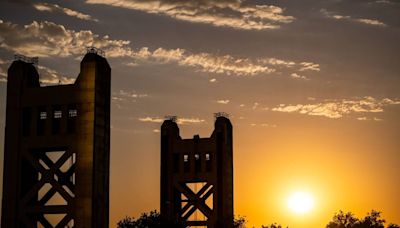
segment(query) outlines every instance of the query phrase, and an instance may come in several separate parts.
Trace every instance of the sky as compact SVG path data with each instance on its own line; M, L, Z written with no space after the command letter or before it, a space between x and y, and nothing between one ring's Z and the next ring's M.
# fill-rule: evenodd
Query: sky
M115 227L117 222L127 215L137 217L143 212L159 209L160 147L160 126L166 115L177 115L182 138L190 138L197 133L202 137L209 137L213 130L214 112L227 112L233 125L234 159L234 214L246 216L249 226L258 226L275 222L295 228L324 227L338 210L350 211L361 218L372 209L379 210L388 222L400 223L400 72L400 2L396 0L309 0L302 1L278 0L109 0L41 1L0 1L0 147L1 171L3 158L7 71L15 53L39 57L38 69L43 86L73 83L79 72L79 64L89 45L104 50L112 69L110 208L110 227ZM314 207L308 214L297 215L288 209L287 200L292 192L307 192L314 197Z

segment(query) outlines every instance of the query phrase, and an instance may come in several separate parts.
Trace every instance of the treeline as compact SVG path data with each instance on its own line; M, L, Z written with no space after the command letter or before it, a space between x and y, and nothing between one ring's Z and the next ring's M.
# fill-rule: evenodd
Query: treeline
M332 219L326 226L326 228L400 228L400 226L396 224L390 223L385 227L386 220L381 217L381 212L373 210L363 218L357 218L353 213L340 211L334 215ZM117 228L157 228L166 227L165 225L161 225L161 219L160 214L156 211L152 211L148 213L143 213L140 217L136 219L132 217L126 217L117 223ZM247 219L244 217L239 216L238 218L235 218L233 222L234 228L246 228ZM286 228L276 223L268 225L263 225L259 228ZM179 226L172 224L168 224L167 227L179 227Z

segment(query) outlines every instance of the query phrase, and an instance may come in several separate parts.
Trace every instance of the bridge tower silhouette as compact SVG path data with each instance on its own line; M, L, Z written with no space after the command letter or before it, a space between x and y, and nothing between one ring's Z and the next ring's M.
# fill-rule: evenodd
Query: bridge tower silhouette
M178 126L176 122L176 117L170 117L165 120L161 128L161 216L162 220L166 225L171 224L178 224L178 227L184 227L233 228L233 188L232 125L226 113L215 113L215 128L210 138L200 138L197 134L191 139L181 139Z
M89 48L81 63L80 73L74 84L50 86L41 86L38 73L36 68L37 58L31 59L18 54L8 70L6 119L2 212L1 227L46 227L68 227L97 228L108 227L109 221L109 169L110 147L110 91L111 69L102 52L94 48Z

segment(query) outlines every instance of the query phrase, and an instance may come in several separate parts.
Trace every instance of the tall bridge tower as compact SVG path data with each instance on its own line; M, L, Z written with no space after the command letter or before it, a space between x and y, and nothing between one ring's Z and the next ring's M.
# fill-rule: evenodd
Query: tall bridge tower
M161 211L162 221L167 224L178 224L178 227L233 228L233 187L232 126L226 114L216 113L215 129L210 138L201 138L196 134L193 139L182 139L179 134L179 129L175 121L176 118L170 118L163 123L161 129Z
M74 84L50 86L41 86L34 59L18 56L8 70L7 96L3 188L2 211L1 227L46 227L68 227L95 228L108 227L109 221L109 181L110 135L110 92L111 68L101 51L94 48L89 48L81 63L79 75Z

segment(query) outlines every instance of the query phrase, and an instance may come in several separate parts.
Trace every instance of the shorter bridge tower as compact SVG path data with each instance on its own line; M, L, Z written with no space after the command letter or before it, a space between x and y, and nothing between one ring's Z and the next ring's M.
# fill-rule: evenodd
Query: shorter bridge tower
M179 133L179 129L176 122L176 118L170 118L164 121L161 128L161 210L162 221L167 224L177 224L178 227L185 227L233 228L233 161L232 126L227 114L221 113L215 114L215 129L210 138L200 138L197 134L191 139L182 139Z

